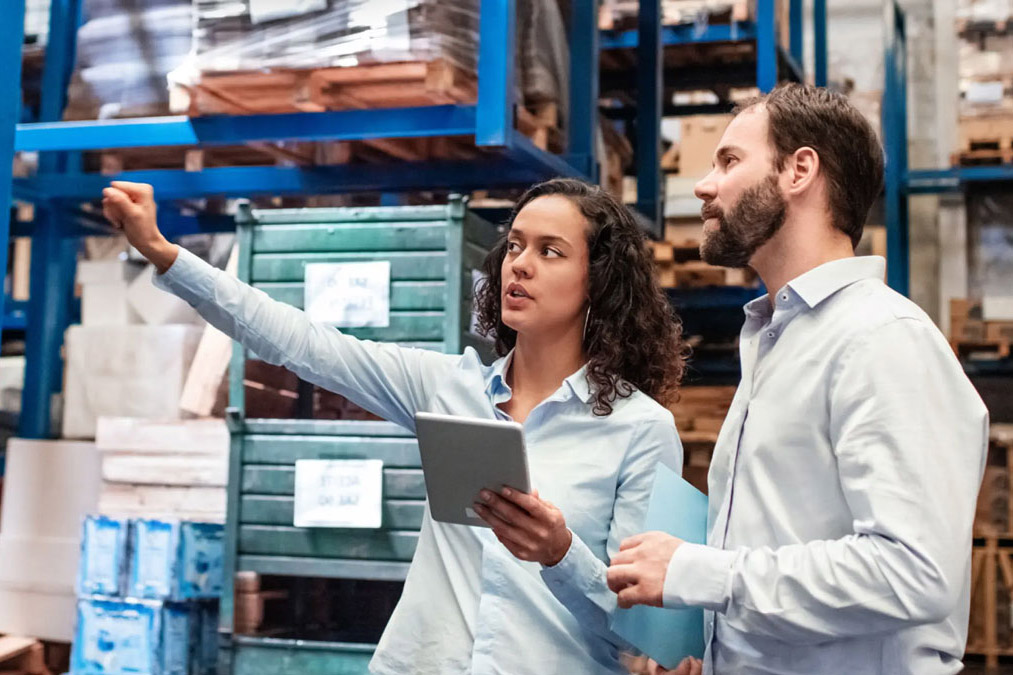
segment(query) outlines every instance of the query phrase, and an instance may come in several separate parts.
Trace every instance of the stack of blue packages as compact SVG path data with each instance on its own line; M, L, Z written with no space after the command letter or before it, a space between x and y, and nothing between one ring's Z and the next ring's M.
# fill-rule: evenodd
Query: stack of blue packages
M189 675L189 669L193 620L191 607L167 603L122 599L107 599L89 598L78 601L77 627L71 658L71 672L77 675L122 675L128 673L142 675Z
M182 601L220 597L222 588L224 545L224 530L222 525L149 519L140 519L135 522L128 591L130 595L140 598Z
M84 522L78 584L78 619L71 661L71 675L209 675L216 670L218 603L222 588L224 528L216 524L147 519L130 520L91 515Z
M87 516L83 525L81 552L77 585L78 596L99 596L120 597L125 594L129 545L129 520L104 516Z

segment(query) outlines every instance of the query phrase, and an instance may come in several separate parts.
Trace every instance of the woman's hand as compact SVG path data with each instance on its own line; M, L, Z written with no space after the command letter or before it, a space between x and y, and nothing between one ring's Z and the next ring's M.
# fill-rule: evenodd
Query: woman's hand
M675 669L669 670L664 669L654 661L650 660L648 666L648 675L662 675L666 674L677 675L702 675L702 662L698 659L691 657L686 657Z
M533 491L530 495L511 488L505 488L498 494L486 489L481 492L474 509L482 519L491 526L495 535L512 554L520 560L538 562L546 566L554 566L567 554L573 535L567 527L562 512L552 504L539 498L537 491Z
M152 185L122 181L113 181L103 192L103 213L113 226L123 231L131 245L156 266L160 273L164 273L174 262L179 249L167 240L158 229L156 217L156 207Z

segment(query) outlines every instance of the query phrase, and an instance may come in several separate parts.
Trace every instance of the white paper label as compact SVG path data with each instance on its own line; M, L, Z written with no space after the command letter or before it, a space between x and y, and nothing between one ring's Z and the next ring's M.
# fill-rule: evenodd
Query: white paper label
M304 295L304 308L311 320L341 327L389 327L390 285L390 261L358 263L314 263L306 265Z
M383 460L297 460L295 477L294 526L299 527L365 528L377 529L382 525L382 488Z

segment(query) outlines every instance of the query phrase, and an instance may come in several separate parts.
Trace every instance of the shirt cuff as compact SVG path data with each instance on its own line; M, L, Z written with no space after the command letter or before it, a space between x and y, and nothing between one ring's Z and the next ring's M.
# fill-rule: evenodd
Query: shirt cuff
M594 586L595 578L602 575L604 569L602 561L597 558L580 538L571 532L571 543L569 549L561 560L553 566L543 566L541 572L543 580L551 587L569 584L574 586L583 593L588 593Z
M684 542L677 549L669 561L663 587L663 607L673 609L688 607L701 607L708 610L721 612L725 610L731 595L731 571L739 553L703 545Z
M155 287L174 294L193 305L214 297L214 289L216 269L180 245L175 262L162 274L154 274L152 280Z

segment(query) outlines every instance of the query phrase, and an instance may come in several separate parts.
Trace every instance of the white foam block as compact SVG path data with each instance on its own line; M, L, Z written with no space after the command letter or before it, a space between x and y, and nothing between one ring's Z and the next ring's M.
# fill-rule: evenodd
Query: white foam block
M102 487L99 503L99 510L104 514L120 517L174 518L211 522L224 522L226 506L226 489L217 487L138 486L115 483L105 483Z
M213 456L160 454L137 454L122 452L103 453L102 462L102 479L108 482L142 485L190 486L223 487L227 484L228 470L228 455Z
M112 283L90 283L82 286L81 307L81 323L86 326L105 325L126 325L140 323L140 318L128 303L128 284L124 282L114 282Z
M100 486L100 456L92 443L11 439L7 445L7 468L4 499L0 513L0 633L22 634L50 640L68 641L72 639L75 597L74 586L79 555L79 540L81 524L85 515L96 511Z
M81 285L121 283L128 284L135 279L143 270L145 266L127 260L113 259L105 260L84 260L78 261L77 268L76 282Z
M224 457L229 451L230 437L225 420L213 418L189 420L154 420L124 417L100 417L97 422L96 445L101 451L120 451L162 453L206 454Z
M8 441L3 501L0 513L0 536L12 536L77 539L83 516L95 509L100 485L100 456L93 443L69 441L48 441L13 438Z
M152 282L155 271L155 267L150 265L130 283L127 296L131 308L140 316L144 323L151 325L184 324L191 324L202 321L196 311L187 303L176 296L155 287Z
M201 328L191 325L139 326L72 326L67 331L65 343L67 359L63 424L63 436L69 438L94 438L98 416L135 417L170 420L179 418L178 403L184 380L201 334Z
M1013 296L984 296L982 303L982 311L983 319L987 321L1013 321Z

